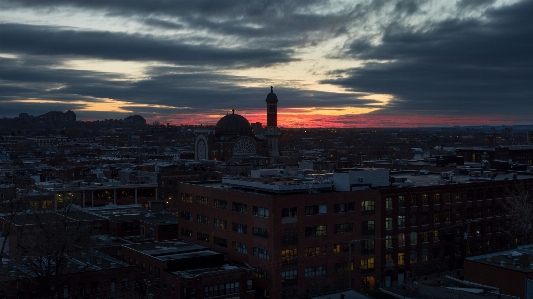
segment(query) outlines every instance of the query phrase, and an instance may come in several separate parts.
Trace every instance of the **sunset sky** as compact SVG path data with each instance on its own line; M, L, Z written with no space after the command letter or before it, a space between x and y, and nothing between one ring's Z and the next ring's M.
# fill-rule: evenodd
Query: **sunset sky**
M279 125L285 127L399 127L510 124L533 124L533 0L348 0L331 1L309 0L196 0L192 1L88 0L0 0L0 116L13 117L22 112L37 115L53 110L74 110L80 120L120 118L139 113L150 122L181 124L213 124L232 109L254 122L266 123L265 99L272 85L279 100Z

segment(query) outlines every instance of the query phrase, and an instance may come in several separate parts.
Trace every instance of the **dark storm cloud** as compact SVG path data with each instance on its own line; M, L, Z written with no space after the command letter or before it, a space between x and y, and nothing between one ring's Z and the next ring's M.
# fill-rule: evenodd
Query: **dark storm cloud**
M127 0L109 1L96 0L92 1L17 1L5 1L4 8L8 9L21 7L32 8L38 10L72 8L85 10L90 9L97 13L104 13L111 16L133 17L140 18L142 23L156 28L204 30L212 34L234 37L244 44L249 44L259 46L267 46L269 49L279 47L312 45L324 40L329 36L342 33L343 26L353 18L353 11L349 9L328 14L323 14L319 5L328 5L329 1L319 0L255 0L225 1L215 0L193 1L131 1Z
M164 40L152 36L112 32L92 31L79 31L40 26L13 24L0 24L0 32L2 32L2 51L10 53L21 53L37 55L52 55L63 56L67 55L94 58L124 60L149 61L162 61L185 65L193 65L198 64L222 66L248 67L255 66L264 66L291 61L292 50L249 49L245 48L233 49L218 48L207 45L189 45L185 43L171 40Z
M11 108L2 111L2 115L14 116L27 110L16 110L16 106L27 109L28 105L13 101L29 99L53 100L64 103L50 103L55 107L63 107L56 110L78 110L85 105L73 102L101 102L103 98L127 102L122 108L133 111L137 114L158 112L162 114L179 113L185 111L191 113L212 110L228 111L233 108L244 109L263 108L266 96L270 90L268 84L263 88L241 87L245 83L250 83L250 79L212 72L210 69L197 67L152 67L145 78L136 81L124 80L123 75L89 71L65 69L58 67L58 62L44 57L36 56L26 57L16 59L0 58L0 63L4 66L0 70L0 105ZM334 93L305 91L296 88L276 87L275 91L279 92L283 107L303 107L360 106L377 103L373 100L359 100L352 94L339 95ZM41 109L37 115L50 111L49 105L32 104L32 112ZM136 104L161 105L176 107L172 108L141 107ZM84 112L79 116L90 115Z
M391 94L398 98L389 107L390 111L429 111L433 113L480 114L525 114L533 108L533 55L533 24L530 20L533 13L533 1L523 1L511 6L488 10L484 19L449 19L422 30L415 30L393 24L385 31L381 44L375 46L365 42L353 41L349 53L355 58L375 61L366 63L363 67L351 70L346 78L329 80L323 82L337 84L355 91Z

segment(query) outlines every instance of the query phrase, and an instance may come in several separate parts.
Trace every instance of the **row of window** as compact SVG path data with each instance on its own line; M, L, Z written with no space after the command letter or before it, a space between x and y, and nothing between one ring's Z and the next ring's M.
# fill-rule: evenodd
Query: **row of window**
M226 283L207 286L204 287L204 298L208 298L227 295L238 294L240 286L239 287L239 282L229 282L231 283ZM247 290L251 290L252 288L252 280L248 280L247 283Z
M420 233L416 232L411 232L408 237L403 233L398 234L397 241L398 239L398 246L405 246L406 242L406 237L410 238L409 239L410 244L413 245L417 245L418 235L419 233L421 236L422 242L429 242L429 238L430 232L424 232ZM432 237L432 241L436 242L440 240L439 237L439 230L433 230L431 233ZM392 236L388 235L385 238L385 243L386 247L392 247Z
M456 203L457 202L462 202L464 197L467 201L489 199L494 199L494 194L492 189L487 189L484 197L483 194L483 189L478 189L475 193L474 197L474 190L469 189L464 193L459 191L454 193L434 193L430 195L426 193L422 194L410 194L408 198L410 206L426 205L430 205L430 199L436 205L444 203L445 204L450 204L454 199ZM405 207L407 203L406 195L399 195L397 198L398 207ZM393 197L385 197L385 209L393 209L394 205L394 201ZM496 188L496 198L501 198L503 194L503 188Z
M323 204L324 205L317 205L305 206L305 215L309 216L314 215L327 214L327 205ZM355 202L349 202L347 203L342 203L334 204L334 213L355 212ZM254 205L251 213L255 216L267 218L269 217L269 208ZM282 218L296 218L298 213L298 207L282 208ZM232 211L240 213L247 213L247 204L238 202L232 202ZM375 202L371 200L361 202L362 211L375 211ZM204 206L209 206L209 198L202 196L196 196L196 204ZM227 200L215 199L214 204L215 208L226 209L227 207ZM184 202L192 203L194 198L192 194L181 193L181 200ZM192 221L192 214L189 212L182 212L182 218Z
M269 209L265 207L257 206L253 206L252 212L254 216L262 217L267 218L269 217ZM232 202L232 211L240 213L247 213L247 204L238 202ZM216 208L223 209L227 209L227 200L218 199L214 199L213 203ZM209 206L209 198L202 196L196 196L196 204L203 206ZM194 196L190 194L182 193L181 196L181 202L193 203Z
M282 264L286 265L294 263L298 260L298 248L292 248L290 249L285 249L281 251L281 256ZM330 248L326 245L321 246L314 246L305 248L305 258L326 255L330 252ZM361 245L362 253L364 254L373 253L375 250L375 240L372 239L368 240L362 240ZM346 252L349 252L350 248L350 243L339 243L332 246L331 251L334 254Z

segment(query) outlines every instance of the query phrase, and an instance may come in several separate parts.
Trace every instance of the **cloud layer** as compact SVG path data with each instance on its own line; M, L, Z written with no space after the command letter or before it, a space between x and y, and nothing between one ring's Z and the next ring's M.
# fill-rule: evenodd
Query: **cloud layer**
M250 113L251 117L261 110L270 85L274 85L285 113L286 126L319 119L330 126L408 126L411 119L413 125L439 125L430 116L438 116L441 125L524 122L533 106L533 56L533 24L529 20L533 12L533 2L493 0L461 1L368 0L337 2L316 0L280 1L119 1L1 0L0 7L0 31L3 35L0 50L0 101L3 116L14 116L21 112L38 114L53 110L75 110L83 118L106 118L137 114L163 122L216 121L216 117L233 108Z

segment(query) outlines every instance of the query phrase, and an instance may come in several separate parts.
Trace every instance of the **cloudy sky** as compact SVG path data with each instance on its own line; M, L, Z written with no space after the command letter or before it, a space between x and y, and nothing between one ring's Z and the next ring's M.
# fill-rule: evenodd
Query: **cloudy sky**
M265 99L272 85L279 99L280 126L289 127L396 127L498 124L532 124L533 92L533 0L344 0L334 1L308 0L200 0L191 1L142 0L0 0L0 116L13 117L22 112L38 115L51 110L75 110L79 120L120 118L139 113L151 122L182 124L213 124L232 109L251 120L265 123Z

